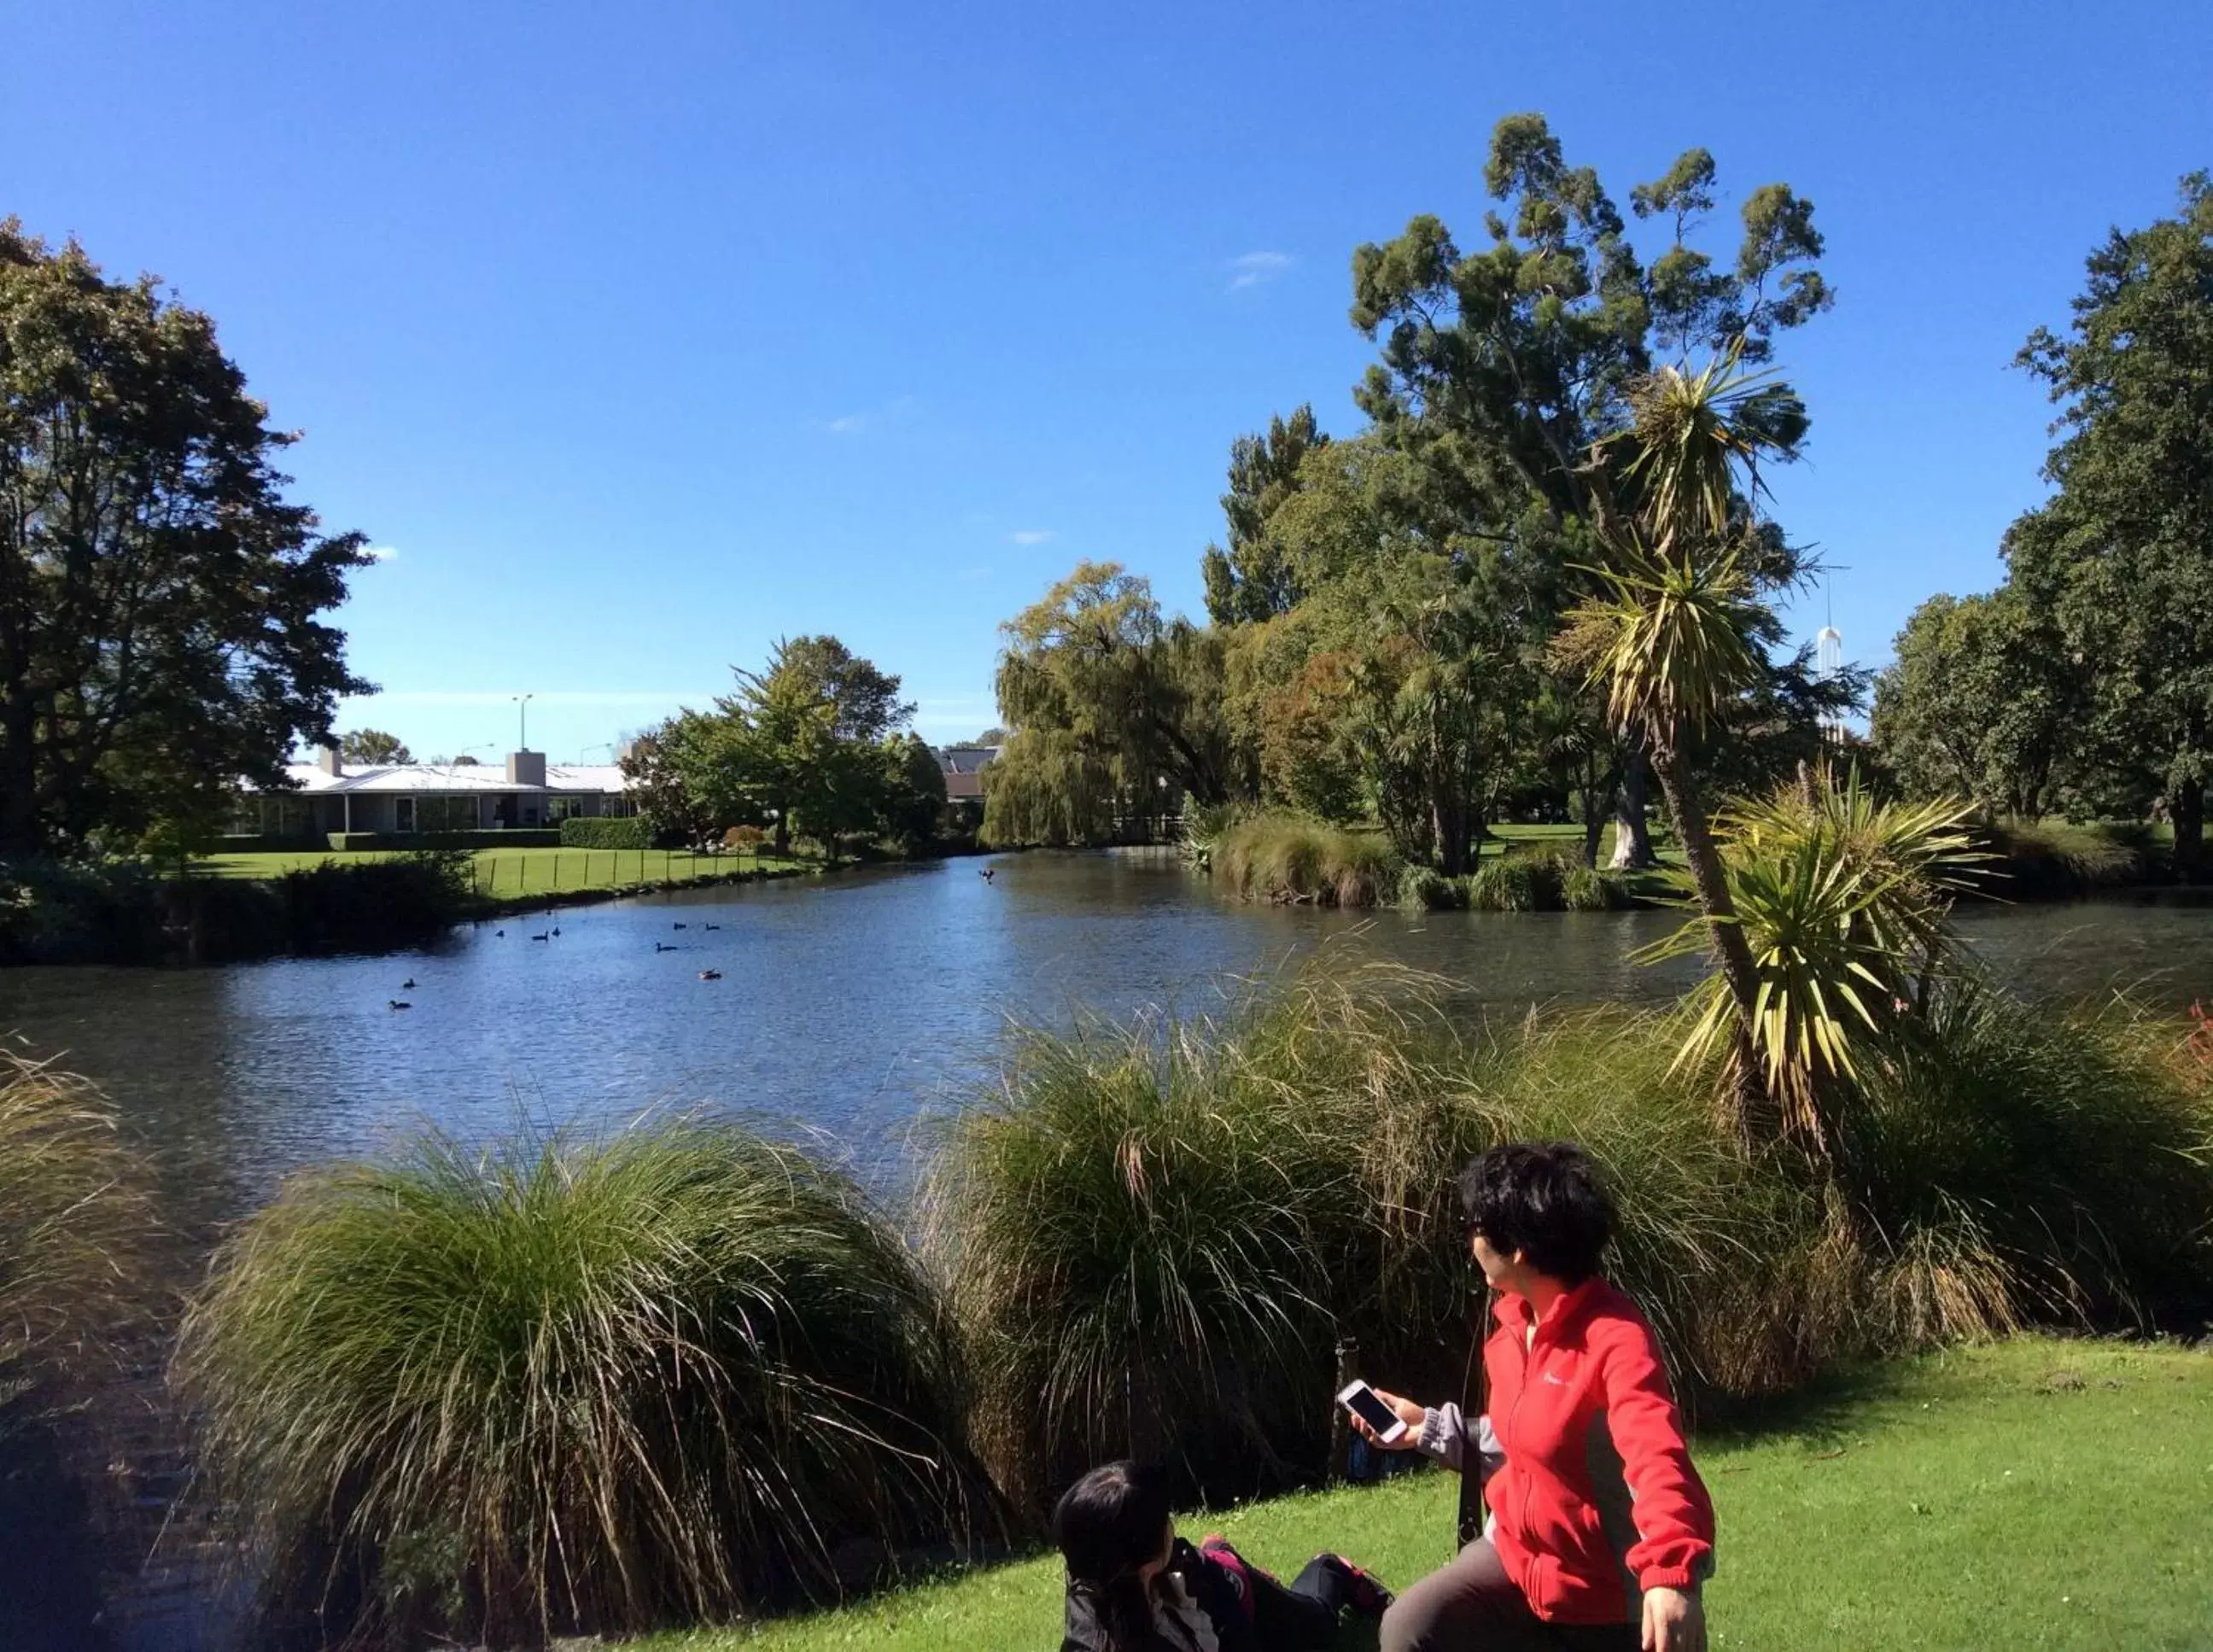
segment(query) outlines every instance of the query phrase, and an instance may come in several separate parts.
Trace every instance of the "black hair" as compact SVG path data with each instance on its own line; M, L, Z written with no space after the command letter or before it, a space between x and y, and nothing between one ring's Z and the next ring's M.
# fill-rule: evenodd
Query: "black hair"
M1468 1226L1501 1253L1522 1253L1528 1267L1573 1286L1594 1275L1616 1222L1614 1206L1588 1156L1573 1143L1505 1143L1471 1160L1459 1179L1459 1195Z
M1154 1635L1151 1606L1137 1575L1140 1568L1159 1558L1172 1515L1167 1476L1155 1467L1122 1460L1097 1467L1071 1485L1058 1502L1052 1518L1053 1536L1066 1564L1070 1590L1088 1594L1095 1604L1110 1652L1136 1652L1151 1643Z

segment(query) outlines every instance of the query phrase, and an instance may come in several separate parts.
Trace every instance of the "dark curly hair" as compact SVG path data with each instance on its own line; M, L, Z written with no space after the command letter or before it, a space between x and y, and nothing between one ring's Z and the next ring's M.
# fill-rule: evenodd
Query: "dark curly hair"
M1573 1143L1506 1143L1475 1157L1464 1169L1457 1184L1463 1213L1471 1229L1502 1253L1522 1253L1529 1267L1572 1285L1594 1276L1616 1224L1614 1206L1588 1156Z

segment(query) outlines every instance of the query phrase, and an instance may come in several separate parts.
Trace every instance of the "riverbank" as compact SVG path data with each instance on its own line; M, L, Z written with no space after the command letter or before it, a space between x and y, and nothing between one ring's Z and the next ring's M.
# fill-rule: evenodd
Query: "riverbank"
M1720 1565L1705 1594L1714 1647L1777 1652L1813 1645L1970 1650L2000 1645L2064 1649L2197 1647L2213 1617L2213 1556L2204 1518L2207 1463L2213 1462L2213 1353L2201 1348L2029 1338L1859 1369L1733 1429L1702 1434L1696 1457L1716 1503ZM1060 1621L1061 1568L1052 1556L949 1576L815 1616L649 1638L639 1652L1009 1652L1052 1644ZM1294 1496L1180 1520L1186 1535L1220 1529L1253 1560L1289 1576L1315 1551L1342 1549L1400 1588L1450 1558L1458 1488L1445 1472L1426 1472L1368 1487Z

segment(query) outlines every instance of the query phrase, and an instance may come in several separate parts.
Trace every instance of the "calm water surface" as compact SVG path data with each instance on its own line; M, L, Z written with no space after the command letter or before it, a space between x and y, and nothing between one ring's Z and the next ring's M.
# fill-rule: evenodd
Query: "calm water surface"
M0 971L0 1027L106 1084L162 1164L182 1218L223 1216L259 1203L289 1169L375 1148L406 1123L426 1118L472 1138L509 1131L521 1123L603 1125L655 1105L735 1110L828 1133L875 1173L896 1166L917 1113L951 1103L985 1064L1006 1016L1065 1021L1079 1004L1119 1014L1164 1003L1193 1014L1220 1008L1240 979L1283 968L1320 944L1409 963L1463 983L1472 1013L1517 1012L1534 1002L1655 1001L1683 990L1697 966L1638 967L1625 954L1673 926L1673 914L1353 914L1224 903L1167 855L1032 855L703 891L524 918L463 931L432 951L174 971L73 968ZM1960 924L1998 973L2033 992L2075 996L2131 984L2158 1002L2213 996L2213 904L2107 904L1971 911Z
M894 1184L912 1161L905 1143L918 1115L952 1105L985 1070L1007 1016L1065 1022L1080 1005L1120 1015L1163 1004L1192 1015L1220 1009L1243 980L1284 968L1321 945L1420 966L1460 983L1471 1015L1518 1013L1534 1002L1655 1001L1683 990L1697 966L1638 968L1626 954L1673 928L1674 914L1356 914L1227 904L1162 854L1033 855L704 891L530 917L460 932L431 951L184 971L67 969L0 971L0 1029L107 1086L160 1168L173 1227L195 1237L264 1200L290 1169L374 1149L423 1118L476 1139L533 1125L607 1125L655 1105L735 1111L828 1137L873 1180ZM2129 986L2156 1003L2213 997L2213 904L2161 903L1975 909L1960 924L1997 973L2032 993L2073 997ZM156 1564L114 1615L119 1648L206 1648L225 1640L204 1574ZM140 1460L174 1449L158 1437L140 1443Z

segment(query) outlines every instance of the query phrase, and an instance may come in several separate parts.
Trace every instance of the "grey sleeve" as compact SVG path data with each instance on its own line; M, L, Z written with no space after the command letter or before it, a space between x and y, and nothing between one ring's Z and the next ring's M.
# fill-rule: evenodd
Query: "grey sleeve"
M1478 1417L1472 1431L1459 1405L1448 1403L1440 1407L1428 1408L1416 1442L1418 1450L1465 1472L1467 1447L1472 1438L1475 1447L1479 1484L1485 1484L1504 1462L1504 1453L1487 1415Z

